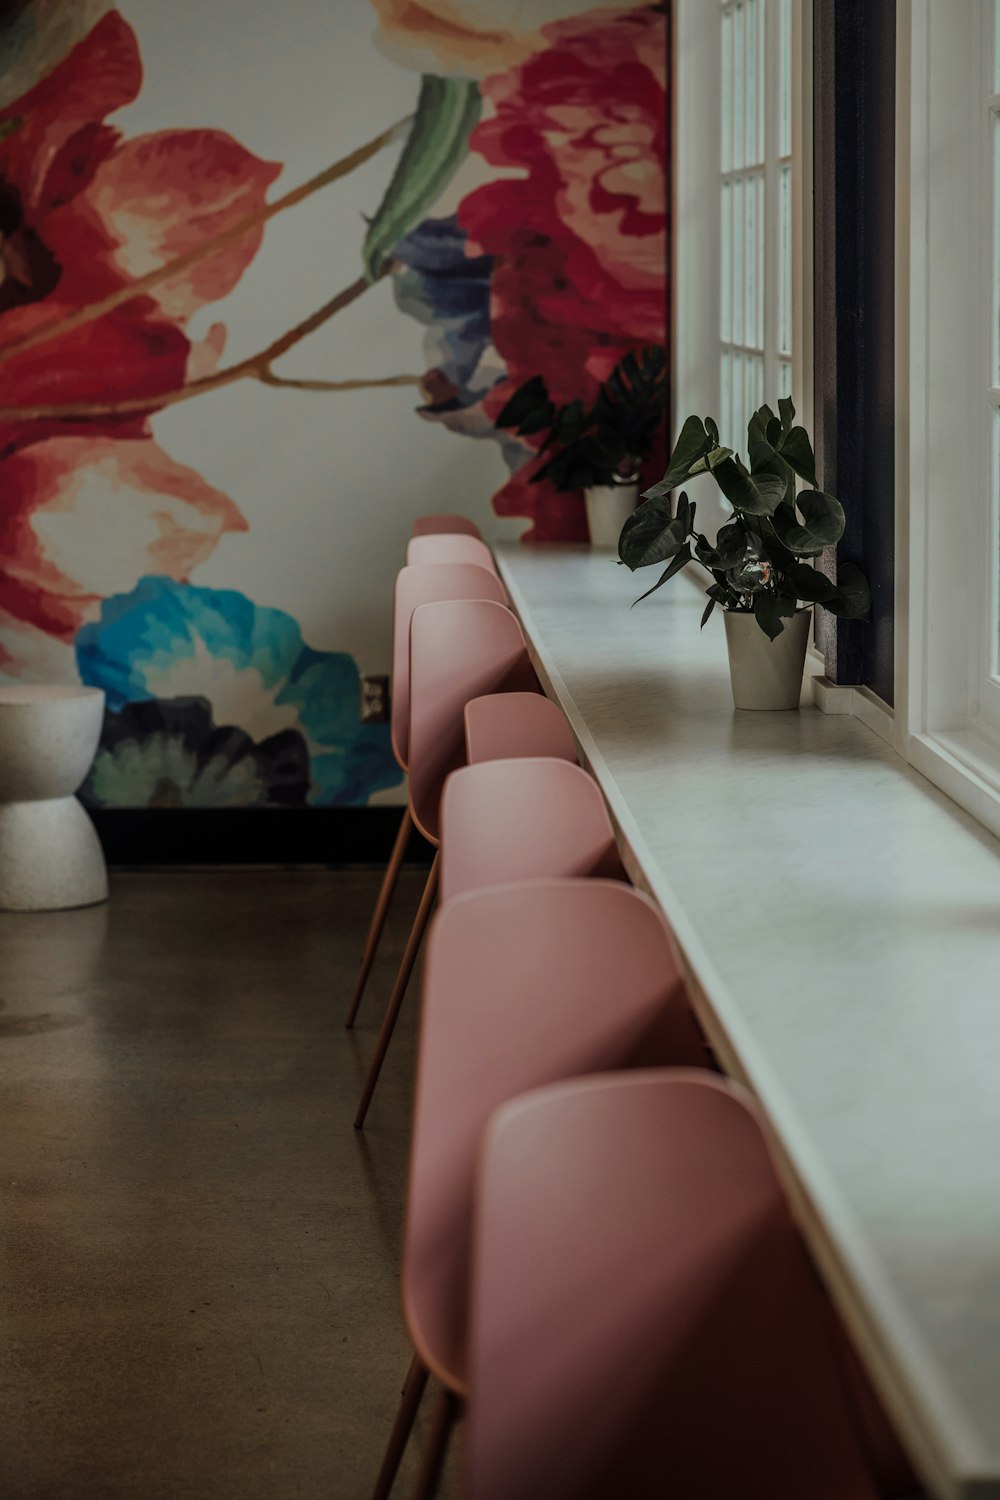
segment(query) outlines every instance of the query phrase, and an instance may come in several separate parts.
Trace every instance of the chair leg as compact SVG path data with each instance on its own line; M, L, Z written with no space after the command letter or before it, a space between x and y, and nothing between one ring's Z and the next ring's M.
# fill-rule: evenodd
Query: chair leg
M428 1370L415 1353L403 1386L401 1404L389 1440L371 1500L386 1500L390 1493L427 1383Z
M362 1128L392 1036L411 973L416 961L422 940L434 903L438 881L439 851L434 858L392 993L387 1008L362 1096L354 1123L356 1129Z
M384 876L366 939L356 984L345 1025L349 1029L353 1026L379 943L406 849L412 824L410 810L408 805L404 812Z
M440 1395L433 1419L432 1428L414 1493L414 1500L433 1500L439 1485L450 1437L459 1412L459 1402L452 1392L444 1390Z

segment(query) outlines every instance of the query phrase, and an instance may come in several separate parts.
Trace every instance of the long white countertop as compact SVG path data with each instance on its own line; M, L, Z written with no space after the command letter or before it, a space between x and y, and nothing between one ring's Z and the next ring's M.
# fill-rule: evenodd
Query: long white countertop
M694 979L700 1016L725 1065L757 1094L785 1157L803 1229L878 1387L927 1484L940 1497L1000 1497L1000 844L856 719L803 707L799 712L737 713L732 707L722 621L717 615L699 632L704 596L682 576L630 612L629 603L656 579L656 568L632 575L609 555L577 547L500 545L498 563L546 690L567 712L583 756L604 789L632 875L663 905Z

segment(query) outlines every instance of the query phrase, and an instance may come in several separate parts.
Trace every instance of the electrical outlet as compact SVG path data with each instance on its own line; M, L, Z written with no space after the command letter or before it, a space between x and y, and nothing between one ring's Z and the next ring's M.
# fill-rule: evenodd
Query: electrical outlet
M389 722L389 676L379 675L361 675L361 706L360 715L362 723L373 724L383 724Z

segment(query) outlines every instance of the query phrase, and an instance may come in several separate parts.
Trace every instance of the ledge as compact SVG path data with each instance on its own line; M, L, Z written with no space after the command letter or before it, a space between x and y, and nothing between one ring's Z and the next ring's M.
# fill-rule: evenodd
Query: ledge
M856 712L817 713L807 686L799 713L734 712L723 637L715 618L700 632L701 592L679 579L630 611L643 580L584 548L501 545L498 562L546 689L565 709L586 762L605 793L631 873L664 907L692 977L701 1020L727 1068L751 1087L764 1107L811 1248L883 1398L929 1487L942 1497L1000 1496L1000 875L996 841L900 757Z

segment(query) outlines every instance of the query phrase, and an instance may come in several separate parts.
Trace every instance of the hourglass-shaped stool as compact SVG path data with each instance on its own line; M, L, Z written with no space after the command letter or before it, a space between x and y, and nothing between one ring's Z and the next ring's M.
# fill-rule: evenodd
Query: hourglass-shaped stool
M100 842L89 816L73 794L85 778L99 745L105 698L102 690L72 685L19 684L0 687L0 909L32 911L88 906L108 899L107 871Z

